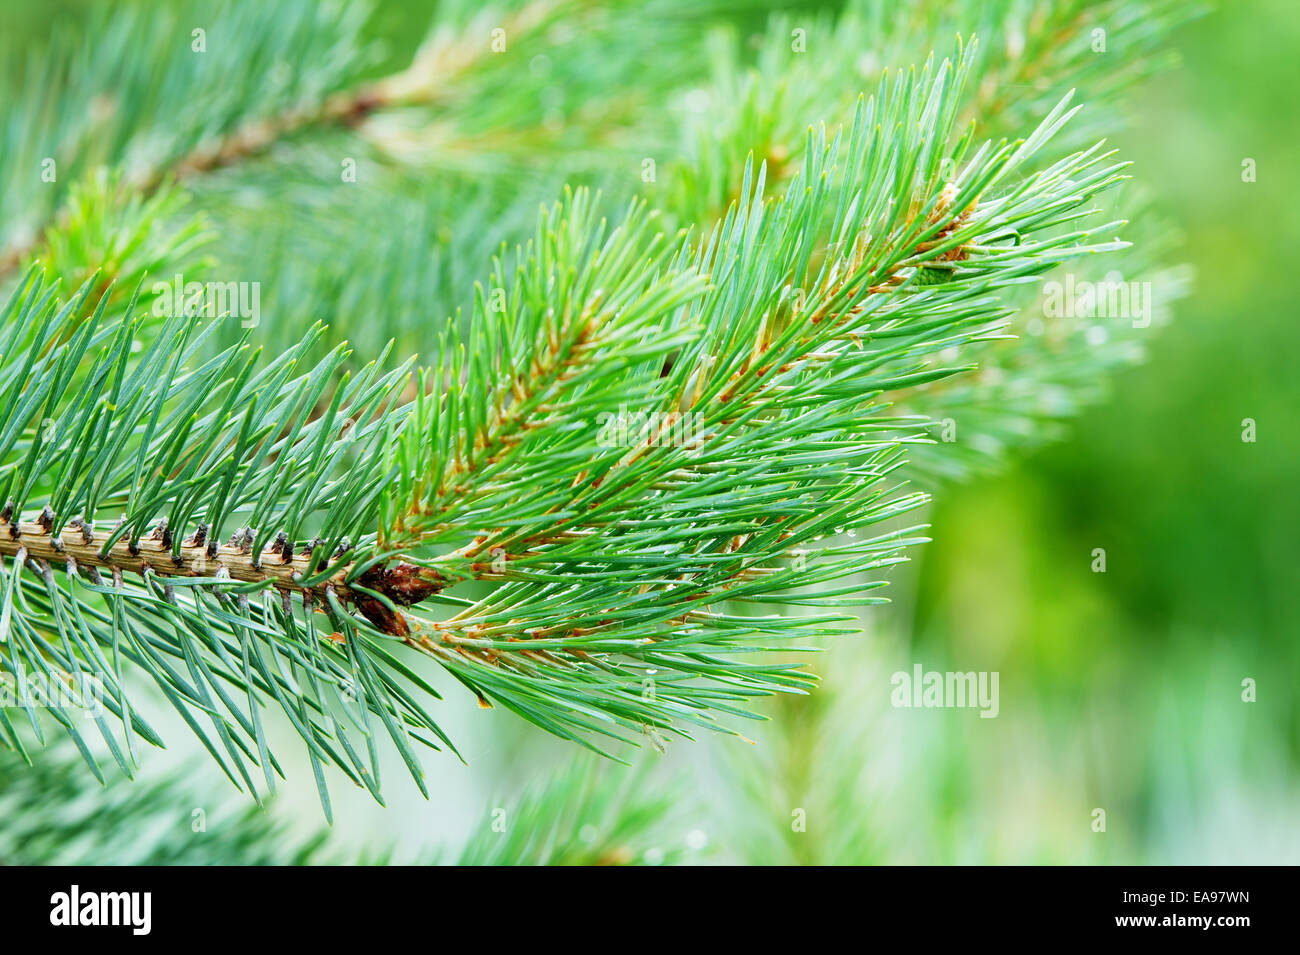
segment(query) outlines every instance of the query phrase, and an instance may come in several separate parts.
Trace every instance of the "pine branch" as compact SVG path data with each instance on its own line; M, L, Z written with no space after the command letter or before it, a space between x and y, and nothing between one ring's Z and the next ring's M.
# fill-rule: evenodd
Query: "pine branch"
M714 680L728 701L803 685L800 676L763 665L736 684L734 664L717 658L775 633L768 623L716 612L719 601L774 599L793 584L823 583L894 561L907 533L886 535L826 552L824 565L796 572L770 564L834 531L859 530L916 505L918 496L890 500L878 485L897 464L905 423L871 418L874 396L951 374L952 369L922 370L921 356L982 337L992 317L990 291L1092 250L1078 231L1052 235L1092 193L1115 183L1118 170L1095 148L1050 167L998 197L995 188L1069 117L1063 103L1024 145L980 149L956 184L933 192L961 81L946 68L883 89L845 139L846 170L835 168L840 144L809 149L808 190L796 181L782 200L765 205L760 184L695 256L695 269L712 277L710 290L687 303L685 316L648 325L639 300L588 276L584 269L625 251L617 242L575 263L561 248L534 252L518 274L501 330L483 310L469 348L473 364L453 355L435 379L461 383L416 410L400 473L451 476L398 489L413 502L397 519L411 543L472 532L473 544L426 559L411 558L445 578L505 581L492 595L437 621L414 616L418 644L481 693L562 734L669 725L669 716L701 721L680 681ZM661 444L651 425L631 448L593 449L590 414L615 400L671 416L706 408L698 442ZM942 286L921 286L919 273L949 258L960 261L961 272ZM582 681L558 710L545 701L563 682ZM634 698L625 687L652 676L653 698ZM989 240L1015 232L1022 219L1029 224L1016 247ZM824 473L831 459L854 461L835 482ZM834 631L834 618L808 618L802 627ZM792 309L789 288L809 288L808 301ZM561 404L548 389L563 377L569 393ZM603 336L593 348L591 319L600 313ZM925 116L920 124L901 121L910 108ZM599 311L606 293L620 305ZM911 206L887 199L918 195ZM1025 241L1038 228L1052 237ZM529 300L541 288L547 302Z
M755 696L806 691L810 675L764 653L797 637L827 637L853 628L841 608L858 604L917 537L900 519L924 499L890 483L925 423L885 413L890 397L961 369L935 357L983 342L1010 312L1002 297L1065 261L1114 249L1111 223L1082 227L1095 198L1121 181L1123 167L1098 146L1040 164L1034 157L1074 113L1063 100L1023 142L982 144L953 137L974 55L968 46L960 60L885 79L845 132L811 131L782 196L766 197L764 169L747 166L739 200L712 231L698 237L666 236L640 204L610 229L583 190L541 216L534 240L478 294L465 347L447 342L406 403L407 368L381 373L385 354L355 377L341 376L344 349L311 362L317 335L264 364L241 344L207 356L214 326L181 316L109 319L105 297L88 318L89 285L64 304L33 274L22 283L3 316L9 332L0 357L0 489L7 500L1 667L11 674L90 675L102 683L104 708L127 728L121 745L101 715L95 723L116 763L130 774L133 736L159 742L126 695L123 664L147 673L236 785L255 791L250 765L273 787L278 770L259 713L273 699L306 744L328 816L327 762L379 796L375 719L425 788L414 744L451 745L422 702L438 695L418 667L430 659L488 703L498 702L557 735L585 743L726 727L717 717L745 717ZM654 416L613 441L603 440L599 416L631 408ZM95 765L67 706L47 710ZM819 611L791 619L767 611L789 604ZM21 749L16 730L0 712L0 735ZM24 706L39 735L37 707Z

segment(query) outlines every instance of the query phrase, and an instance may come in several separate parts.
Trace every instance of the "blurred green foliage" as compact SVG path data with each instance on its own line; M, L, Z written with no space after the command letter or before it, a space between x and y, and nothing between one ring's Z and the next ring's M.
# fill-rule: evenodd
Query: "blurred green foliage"
M1117 375L1110 399L1084 415L1065 442L1048 447L999 477L948 491L934 511L935 543L925 549L913 632L917 658L1002 670L1003 718L1022 732L977 743L976 767L1014 763L1008 750L1046 730L1050 748L1024 747L1015 783L974 768L962 799L978 799L980 791L1031 789L1065 768L1087 789L1087 806L1109 806L1112 833L1117 815L1135 845L1113 862L1298 861L1300 854L1300 441L1300 379L1294 371L1297 334L1295 253L1300 225L1293 173L1300 163L1300 147L1291 120L1299 75L1300 6L1284 0L1229 4L1174 35L1184 64L1134 92L1135 124L1117 142L1184 234L1181 257L1196 269L1195 289L1151 347L1148 362ZM1243 678L1257 681L1257 703L1241 702ZM1094 547L1106 550L1106 573L1092 572ZM1254 159L1258 181L1243 182L1244 159ZM1256 422L1256 441L1243 441L1243 418Z

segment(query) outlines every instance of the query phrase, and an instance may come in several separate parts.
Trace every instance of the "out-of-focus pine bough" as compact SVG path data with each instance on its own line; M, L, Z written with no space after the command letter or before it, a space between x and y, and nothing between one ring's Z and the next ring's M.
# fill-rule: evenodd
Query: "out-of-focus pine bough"
M628 770L582 755L512 798L497 798L482 810L466 837L455 846L395 845L353 851L330 845L328 829L297 834L274 809L252 806L197 785L189 773L162 777L155 773L132 784L118 778L88 792L84 765L72 747L62 743L29 767L14 753L0 752L0 810L7 822L0 832L0 865L382 865L392 863L427 865L669 865L701 857L708 847L698 837L692 840L684 822L693 801L689 790L660 781L647 787L645 766Z

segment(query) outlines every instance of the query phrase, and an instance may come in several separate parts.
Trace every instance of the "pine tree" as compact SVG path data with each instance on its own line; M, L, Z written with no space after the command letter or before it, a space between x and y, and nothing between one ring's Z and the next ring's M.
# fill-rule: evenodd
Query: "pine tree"
M924 536L915 514L929 492L1042 438L1096 394L1108 370L1136 359L1147 330L1118 325L1098 344L1084 321L1035 332L1044 275L1144 274L1172 301L1185 283L1123 160L1101 140L1117 125L1115 95L1162 63L1161 37L1190 11L1175 3L849 3L837 14L768 16L763 6L514 1L488 10L448 3L409 65L398 70L370 38L371 10L277 0L273 3L128 9L8 64L0 270L7 293L0 333L0 664L19 706L0 710L0 739L32 766L21 786L76 788L36 750L63 734L102 782L106 760L128 778L163 739L153 714L168 706L239 789L274 792L283 770L269 743L271 721L299 736L329 819L328 767L381 798L379 749L394 746L427 796L424 749L458 751L437 715L442 673L477 699L582 747L612 755L707 729L736 734L762 696L807 694L816 680L798 656L860 626L856 615ZM466 861L539 859L526 846L466 849ZM569 774L537 812L551 819L583 780ZM766 25L753 52L727 20ZM663 806L626 811L631 833L660 816Z

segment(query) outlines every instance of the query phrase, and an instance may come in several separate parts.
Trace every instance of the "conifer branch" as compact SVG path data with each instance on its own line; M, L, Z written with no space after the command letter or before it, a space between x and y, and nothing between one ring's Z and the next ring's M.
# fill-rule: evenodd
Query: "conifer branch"
M140 312L137 296L120 313L96 277L66 300L34 270L19 283L5 310L0 355L0 672L98 678L106 710L94 724L114 762L131 774L134 741L161 742L128 695L124 670L146 673L235 784L254 792L253 769L271 790L280 771L261 718L274 705L304 741L328 816L327 764L380 795L376 734L386 733L427 792L416 746L452 747L427 708L438 667L478 697L587 747L729 727L760 695L806 692L813 678L770 650L856 628L843 608L865 604L921 533L903 521L925 499L897 479L928 424L889 405L960 373L1016 312L1016 293L1063 263L1124 248L1095 205L1125 179L1125 166L1100 144L1074 151L1047 148L1078 113L1064 96L1022 140L978 143L959 128L980 54L966 43L955 60L886 75L844 128L812 127L772 170L750 159L726 208L705 188L682 207L716 210L716 223L695 233L670 229L641 202L610 225L586 189L543 211L530 244L498 259L462 330L449 325L429 368L387 367L388 350L346 375L347 348L321 351L320 329L265 361L243 342L217 347L218 326ZM292 129L272 116L255 136L241 123L196 169L245 156ZM69 706L48 711L95 767ZM427 63L389 91L429 90ZM329 96L316 102L337 121L358 111ZM0 710L0 738L21 751L23 737ZM34 734L42 735L39 707L24 706Z

